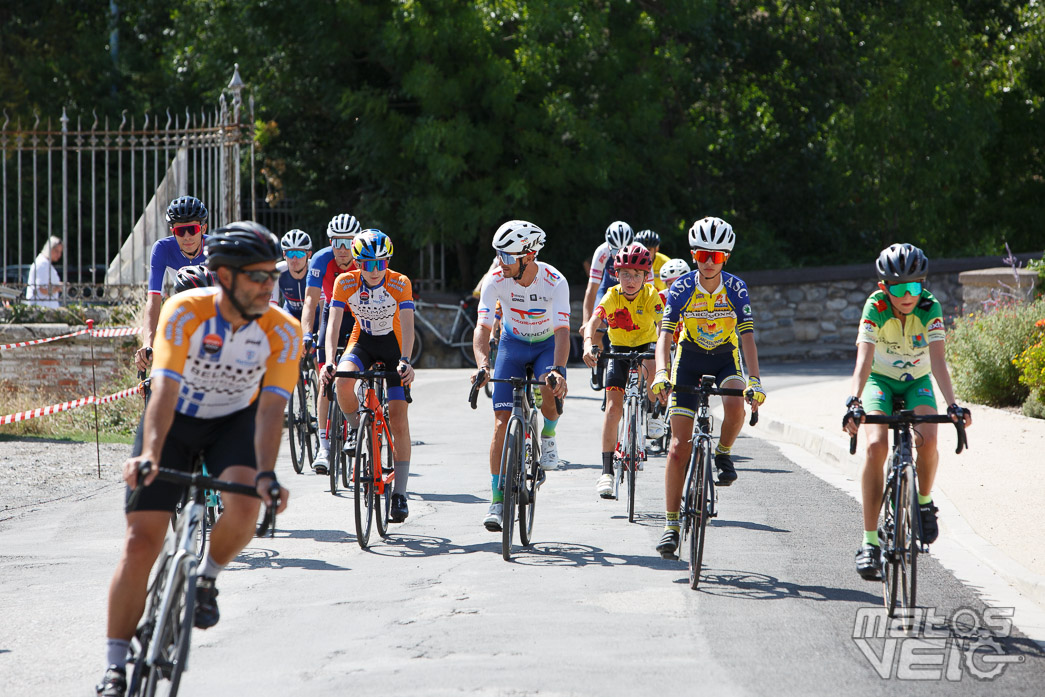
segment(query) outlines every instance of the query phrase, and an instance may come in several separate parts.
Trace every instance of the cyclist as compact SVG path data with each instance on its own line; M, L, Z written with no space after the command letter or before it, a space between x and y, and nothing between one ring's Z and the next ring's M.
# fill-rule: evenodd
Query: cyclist
M206 240L207 266L215 275L216 287L185 291L169 299L161 310L152 371L152 395L143 417L143 440L124 464L124 478L131 489L137 484L137 465L150 460L154 468L133 508L126 511L126 541L109 590L106 673L96 692L107 697L118 697L126 691L125 667L129 642L144 609L150 570L159 553L184 488L154 479L157 466L189 471L197 455L202 453L213 476L243 484L254 484L266 504L281 438L284 406L297 379L301 333L298 321L268 303L276 276L275 265L281 254L277 238L264 227L249 220L228 225ZM195 602L195 626L204 630L219 621L215 578L251 539L260 506L256 498L224 494L224 511L211 532L207 556L200 569ZM285 509L288 493L285 488L277 510Z
M192 196L184 196L172 200L166 211L165 218L172 235L157 241L151 251L147 297L144 315L142 346L135 352L135 363L138 370L146 370L151 360L151 353L162 302L163 289L166 282L173 279L178 269L186 266L204 264L204 245L206 241L208 210L200 200Z
M306 333L304 337L306 351L312 351L314 343L317 350L317 370L322 371L326 358L324 337L329 306L335 280L339 274L355 269L351 249L352 242L361 229L361 225L355 217L349 214L340 214L333 217L328 225L327 234L331 244L315 253L310 262L308 279L301 317L302 327L314 327L316 320L316 314L321 298L323 303L320 317L318 334ZM317 475L327 475L329 459L329 442L326 430L327 422L328 400L323 389L317 398L317 411L320 442L320 449L311 465ZM350 316L340 323L341 331L337 345L341 346L346 343L351 333L354 319Z
M879 288L866 300L857 336L857 357L843 427L850 435L856 435L864 414L892 414L893 397L902 397L906 408L918 414L936 414L937 409L930 371L949 406L947 412L953 421L963 420L967 426L972 424L971 413L957 405L945 359L945 331L940 302L924 287L929 261L922 250L910 244L893 244L881 252L875 262ZM855 557L858 575L868 580L879 579L881 558L877 527L884 481L884 466L889 450L889 426L882 424L865 424L866 455L861 477L864 540ZM937 423L918 424L916 437L919 512L923 543L933 543L938 536L937 509L932 500L931 493L938 465Z
M414 372L409 358L414 338L413 296L411 282L406 276L387 268L393 253L392 241L378 229L367 229L355 237L352 250L358 269L338 275L334 287L326 331L327 356L335 352L346 305L355 319L354 327L337 369L347 371L366 371L378 360L391 370L393 366L400 377L390 379L386 382L389 405L389 417L396 459L394 463L395 476L389 517L392 522L402 523L409 515L406 495L411 454L411 445L404 387L414 380ZM336 378L335 385L338 402L350 425L346 448L354 453L359 404L355 392L356 378ZM329 385L335 367L328 362L322 380Z
M598 363L594 343L597 326L607 324L611 351L618 352L633 350L646 351L656 341L658 328L663 312L663 305L659 293L646 279L653 264L652 256L647 248L636 242L621 248L615 256L613 265L621 282L609 290L596 307L590 321L583 327L584 341L583 361L590 367L596 367ZM607 403L602 430L602 474L597 483L597 494L603 498L613 498L613 456L617 439L618 426L623 412L624 391L628 380L628 366L622 361L612 358L608 363L605 381ZM655 367L654 360L644 360L647 389ZM659 430L663 434L663 423Z
M660 272L664 264L669 261L669 257L659 252L661 241L660 235L652 230L647 229L639 232L635 235L635 241L645 246L650 252L653 258L652 273L652 282L656 290L661 291L665 291L668 286L660 277Z
M499 260L499 268L487 276L481 289L477 325L474 331L473 346L477 368L486 372L481 387L490 376L490 340L496 305L500 303L502 310L502 329L493 374L495 378L524 377L527 364L532 364L537 377L542 380L553 374L556 379L555 387L541 386L544 423L541 434L541 467L554 470L558 465L555 430L558 418L553 397L563 398L567 392L565 363L569 355L570 337L569 321L570 317L569 290L565 278L553 267L535 258L546 242L546 233L534 224L519 219L502 224L495 233L492 243ZM490 531L501 531L504 499L499 489L500 460L506 431L513 404L512 387L506 383L495 383L493 390L495 429L489 453L489 461L492 478L492 502L483 524Z
M299 229L292 229L283 235L280 244L287 267L281 275L277 284L278 295L283 299L282 309L300 320L302 315L305 299L309 262L312 257L312 241L307 233ZM314 314L312 326L309 333L313 335L318 327L319 314Z
M630 225L623 221L614 221L606 229L604 242L597 247L590 265L589 278L582 304L582 327L589 323L595 304L600 301L607 288L617 282L614 274L610 279L606 277L606 266L608 262L612 273L612 261L618 250L634 241L634 233ZM596 369L592 387L601 390L603 386L604 363L600 362ZM608 340L604 335L601 345L606 349L609 345Z
M658 274L660 279L666 287L662 293L666 298L666 292L677 279L691 271L689 264L683 259L677 258L673 258L665 262Z
M747 287L741 279L722 270L735 244L735 232L722 218L706 217L693 224L688 233L688 240L696 270L677 279L671 287L656 349L657 372L652 389L666 405L671 394L670 421L672 434L665 473L666 528L656 550L666 557L672 557L679 544L679 512L686 468L692 445L691 438L697 395L672 394L672 384L697 385L702 375L714 375L717 387L744 387L740 356L741 351L748 374L746 398L755 411L766 397L759 379L758 356L753 333L753 319ZM738 478L729 453L744 423L743 398L722 396L724 418L714 458L720 486L729 486ZM676 326L682 324L674 361L669 360ZM668 371L669 361L672 365L670 377Z
M214 277L212 272L204 265L185 266L178 270L172 291L172 294L177 294L187 290L209 287L214 285Z

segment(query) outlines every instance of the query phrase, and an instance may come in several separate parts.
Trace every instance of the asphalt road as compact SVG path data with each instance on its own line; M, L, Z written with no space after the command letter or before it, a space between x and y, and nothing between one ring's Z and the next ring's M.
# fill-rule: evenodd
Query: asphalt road
M1045 653L996 618L992 633L985 630L985 610L976 593L927 556L920 563L919 604L931 612L937 628L919 636L876 636L866 618L879 614L881 585L860 580L851 567L860 527L857 502L793 462L747 427L735 449L739 481L720 493L720 517L712 522L705 554L706 577L699 591L689 590L684 563L663 560L653 551L663 525L662 458L653 458L639 478L638 523L628 524L624 503L597 499L599 400L578 369L570 373L573 390L558 429L563 468L550 473L540 495L533 544L507 563L500 556L500 536L482 528L489 495L486 454L493 423L487 399L476 413L468 409L466 371L421 371L411 417L415 442L409 520L365 552L354 541L351 497L330 495L325 477L293 474L285 452L278 467L292 494L275 539L255 540L219 578L221 623L195 634L182 694L319 695L436 695L455 694L628 695L711 690L720 695L894 694L1041 695L1045 690ZM122 539L121 490L114 485L91 497L51 503L7 523L0 533L0 694L87 695L103 670L106 590ZM797 366L791 374L775 373L777 386L815 378L815 370Z

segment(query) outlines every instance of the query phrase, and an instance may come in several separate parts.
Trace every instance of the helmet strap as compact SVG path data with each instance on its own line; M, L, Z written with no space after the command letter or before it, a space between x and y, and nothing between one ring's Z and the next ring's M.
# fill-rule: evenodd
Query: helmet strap
M220 278L215 271L215 277L225 296L233 307L247 323L251 322L260 318L263 314L249 313L246 308L236 298L234 292L238 270L233 267L229 267L233 275L233 280L230 288L221 283Z

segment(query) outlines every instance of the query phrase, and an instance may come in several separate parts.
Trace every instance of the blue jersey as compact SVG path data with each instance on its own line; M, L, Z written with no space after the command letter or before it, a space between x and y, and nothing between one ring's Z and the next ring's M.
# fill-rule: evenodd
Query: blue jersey
M668 292L667 305L661 327L662 332L674 332L677 325L681 327L679 345L694 344L705 350L710 351L727 344L733 347L738 346L738 335L753 331L753 317L747 287L741 279L726 272L721 272L721 280L717 289L709 293L698 284L698 271L692 271L676 279Z
M334 257L332 247L328 246L320 250L313 255L310 261L307 279L307 288L321 288L324 305L329 305L333 292L334 283L338 275L357 268L355 262L351 263L347 269L340 269Z
M157 241L153 246L151 254L148 284L148 294L161 294L168 278L173 285L178 270L186 266L199 265L205 263L204 248L207 236L203 235L198 254L190 260L185 256L178 245L176 237L170 236Z
M295 279L289 270L282 273L278 281L279 294L283 299L283 309L300 320L303 309L308 272L306 268L306 273L299 279Z

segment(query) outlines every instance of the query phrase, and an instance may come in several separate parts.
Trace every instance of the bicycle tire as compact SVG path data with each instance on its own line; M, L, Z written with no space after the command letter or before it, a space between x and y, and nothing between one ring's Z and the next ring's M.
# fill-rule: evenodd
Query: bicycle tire
M898 566L894 557L897 526L899 522L894 512L898 494L897 490L898 486L895 481L887 481L886 489L882 501L883 512L882 517L882 526L879 532L879 538L881 553L881 571L883 586L883 599L888 617L893 617L896 609L898 585Z
M197 558L201 563L205 559L207 543L207 535L209 527L206 514L200 517L200 524L195 537L196 553Z
M382 458L382 476L385 480L382 492L375 489L375 508L377 515L377 528L380 536L385 539L388 535L388 529L392 491L394 487L394 458L393 445L390 434L387 430L377 434L378 457ZM384 422L388 423L387 414Z
M350 456L346 454L341 461L341 465L339 469L341 478L342 487L347 491L352 487L354 478L353 473L355 465L356 455L359 450L359 432L357 428L356 452ZM347 432L350 427L346 418L345 430L347 436Z
M328 471L330 486L330 493L336 496L338 489L338 467L343 464L344 452L344 417L338 405L335 396L332 400L328 416L328 423L330 450L330 455L328 459Z
M414 326L414 340L410 358L412 366L418 366L424 351L425 335L418 325L419 323L415 321Z
M466 367L474 364L473 337L475 326L475 321L465 313L465 319L453 340L458 347L464 359Z
M519 523L520 541L522 545L529 546L531 542L533 524L535 513L537 492L540 481L540 475L539 460L533 447L527 451L524 446L523 455L524 459L521 482L521 494L519 506ZM533 444L537 435L531 430L530 437Z
M627 468L627 497L628 521L633 523L635 520L635 502L636 482L638 462L638 422L637 413L633 407L629 427L630 434L629 453L629 464Z
M516 505L518 497L518 474L522 457L524 443L523 424L517 420L510 420L502 456L501 469L504 479L504 491L502 525L502 556L505 561L510 561L512 544L516 518Z
M156 626L158 630L152 640L163 642L158 662L148 666L148 673L144 694L148 697L154 697L164 681L168 682L168 690L159 693L173 697L177 694L181 676L187 662L194 618L196 584L195 564L178 563L173 586L182 588L167 610L164 617L158 619Z
M900 599L905 618L913 621L916 604L917 584L917 561L920 541L917 533L918 523L915 518L918 514L917 488L915 475L913 467L908 466L905 470L904 476L903 495L905 511L904 536L898 539L903 545L901 554L900 575Z
M695 498L693 502L695 516L691 518L690 524L693 532L690 542L689 578L691 589L696 590L699 586L706 536L706 528L709 515L709 502L711 494L711 452L707 441L702 440L698 447L699 465L693 464L699 468L693 494Z
M304 464L310 466L312 461L320 452L318 417L318 410L319 382L314 362L310 361L305 380L305 423L307 458Z
M288 432L292 466L297 474L302 474L306 455L307 439L307 412L305 378L303 374L300 375L290 402L288 406Z
M355 509L354 514L358 546L367 550L373 525L375 506L374 461L372 456L373 450L372 417L367 413L361 420L358 432L354 471L354 495Z

